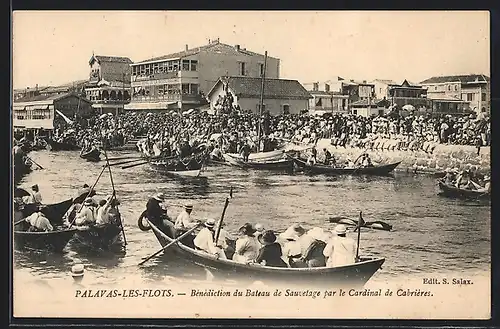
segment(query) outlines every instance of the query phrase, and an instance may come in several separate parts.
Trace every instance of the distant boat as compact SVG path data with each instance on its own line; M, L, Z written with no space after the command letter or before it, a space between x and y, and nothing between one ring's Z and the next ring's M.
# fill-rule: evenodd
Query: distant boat
M229 154L222 154L227 163L240 168L246 168L261 170L293 170L293 160L289 159L270 160L264 161L263 160L259 161L254 161L250 160L245 162L239 159L240 158L235 158Z
M441 195L451 198L464 199L488 200L492 197L490 192L482 192L475 190L464 189L455 187L451 185L445 184L443 181L439 180L438 183Z
M338 168L326 165L321 164L309 165L306 160L298 158L292 158L295 164L300 168L310 173L318 174L341 175L366 175L385 176L391 173L402 161L385 165L368 167L348 168Z

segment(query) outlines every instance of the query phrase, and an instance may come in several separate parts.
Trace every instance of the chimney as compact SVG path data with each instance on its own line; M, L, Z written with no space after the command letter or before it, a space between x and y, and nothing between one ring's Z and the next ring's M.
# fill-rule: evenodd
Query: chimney
M235 45L235 48L238 52L240 49L240 45Z
M363 83L366 84L368 82L365 80L363 80Z
M185 51L188 51L189 48L187 43L185 46Z

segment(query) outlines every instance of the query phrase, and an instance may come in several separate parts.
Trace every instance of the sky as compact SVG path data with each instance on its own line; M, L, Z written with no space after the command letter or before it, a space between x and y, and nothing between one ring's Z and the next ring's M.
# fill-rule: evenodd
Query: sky
M223 43L240 46L255 52L268 54L281 60L280 78L298 79L302 83L332 79L337 76L358 80L389 79L401 82L405 79L416 83L433 76L477 73L490 76L490 34L489 13L485 11L407 11L403 12L389 11L254 11L227 11L223 12L209 11L17 11L13 13L13 89L38 86L57 85L88 78L89 72L88 62L92 54L110 56L127 56L134 62L183 50L186 44L191 48L207 44L209 39L218 39Z

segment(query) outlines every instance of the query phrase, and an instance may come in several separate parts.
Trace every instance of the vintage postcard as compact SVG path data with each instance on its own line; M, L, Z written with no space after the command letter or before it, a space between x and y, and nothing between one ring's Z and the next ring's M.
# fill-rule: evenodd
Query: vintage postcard
M13 13L12 159L13 163L13 313L15 317L134 318L319 318L342 319L489 319L491 302L490 103L490 32L488 11L355 11L324 12L276 11L17 11Z

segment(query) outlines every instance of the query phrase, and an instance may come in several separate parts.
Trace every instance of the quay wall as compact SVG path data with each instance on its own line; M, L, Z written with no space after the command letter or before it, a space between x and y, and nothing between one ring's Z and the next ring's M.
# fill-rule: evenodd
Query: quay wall
M443 172L447 168L453 168L464 169L468 167L483 174L491 171L490 154L490 146L481 147L478 156L477 148L473 146L436 144L432 153L421 150L416 151L404 150L366 150L373 162L387 164L402 161L395 171L402 171L416 173L430 174ZM319 139L316 145L319 160L323 160L323 148L327 148L336 158L345 161L349 158L354 161L365 149L361 148L356 148L348 146L344 147L336 147L331 144L329 139Z

